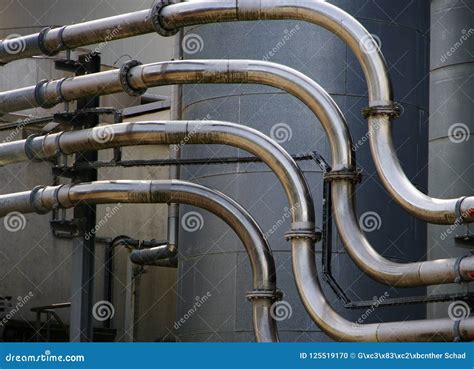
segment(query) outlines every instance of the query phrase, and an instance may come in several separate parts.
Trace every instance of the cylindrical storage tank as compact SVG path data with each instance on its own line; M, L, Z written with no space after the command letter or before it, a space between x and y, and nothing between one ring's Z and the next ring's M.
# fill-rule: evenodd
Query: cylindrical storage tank
M429 194L441 198L452 198L473 195L474 175L472 168L474 153L474 144L472 136L474 129L474 106L472 102L474 87L472 80L474 73L474 2L458 0L432 0L431 5L431 25L430 80L429 168ZM457 241L455 237L465 235L467 231L466 226L458 223L452 225L429 225L428 230L429 250L428 254L429 258L459 257L468 254L472 244ZM457 303L433 305L428 311L428 315L435 317L445 316L456 307ZM467 285L450 285L431 288L431 293L444 293L465 292L473 289Z
M408 215L391 200L377 178L367 140L367 123L360 113L368 104L366 83L360 66L346 45L334 35L311 24L294 21L263 21L204 25L186 29L183 41L185 59L258 59L284 64L302 72L322 85L333 97L345 113L355 142L363 141L357 148L358 165L364 170L364 178L357 191L358 215L372 218L377 224L367 235L377 250L386 257L402 262L424 259L426 252L426 226ZM210 214L188 207L182 207L181 215L178 316L185 321L177 327L176 334L184 341L247 341L253 339L251 306L244 296L251 287L251 269L243 246L225 224ZM427 131L427 36L429 4L421 1L331 1L353 15L380 39L394 83L395 95L404 108L404 114L394 125L394 134L399 156L410 179L422 189L426 189ZM282 341L316 341L328 339L312 321L300 301L292 272L290 246L282 236L290 228L289 205L281 185L265 165L257 163L188 166L183 169L183 178L217 189L232 197L248 209L266 233L276 260L278 285L283 292L286 309L277 319ZM318 151L330 162L330 153L323 129L310 110L295 98L277 89L254 85L194 85L183 87L183 118L224 120L250 126L274 138L293 156ZM426 307L417 305L385 308L373 308L382 300L404 296L425 294L425 288L399 290L374 282L360 271L345 252L336 232L334 232L332 254L334 276L352 301L369 300L369 307L359 310L347 310L325 282L320 280L333 307L347 318L364 323L394 320L423 319ZM315 162L302 160L301 164L313 194L318 227L321 227L323 174ZM222 146L197 146L185 145L184 158L245 157L248 153ZM321 271L321 242L316 245L318 267ZM195 302L207 295L206 301L196 308Z

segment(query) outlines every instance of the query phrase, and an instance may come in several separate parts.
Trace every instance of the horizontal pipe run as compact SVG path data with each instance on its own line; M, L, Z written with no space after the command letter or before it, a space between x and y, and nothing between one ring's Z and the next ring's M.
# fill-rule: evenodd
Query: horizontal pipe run
M257 341L262 342L273 342L278 341L276 323L269 312L274 301L273 296L277 296L275 267L271 250L261 230L249 213L237 203L228 197L218 192L199 185L181 181L164 181L107 181L68 185L41 187L34 190L21 193L0 196L0 217L6 216L11 211L17 211L23 213L44 213L57 208L70 208L84 203L93 204L126 203L181 203L199 207L209 211L224 220L236 233L244 245L249 257L253 274L253 291L264 291L266 295L256 295L252 298L254 317L254 328ZM26 198L30 199L30 206L24 206ZM12 207L12 203L21 204L16 208Z
M218 22L291 19L309 22L325 28L342 39L354 53L360 64L367 80L369 101L368 117L370 144L377 171L385 187L399 205L416 217L434 223L451 224L461 220L474 221L474 200L472 196L466 199L438 199L425 195L414 186L405 174L395 153L391 130L391 121L397 113L393 101L393 93L386 63L378 45L372 36L354 17L333 5L324 1L306 0L225 0L209 1L192 1L170 5L166 2L159 2L157 8L54 29L44 33L43 47L39 47L40 34L30 35L16 39L3 41L0 45L0 63L6 63L10 61L34 55L40 52L46 53L107 41L112 29L113 39L118 39L156 31L164 35L174 34L177 29L187 26ZM23 52L9 54L8 50L15 50L15 44L20 44ZM31 90L25 98L31 102ZM11 102L12 109L16 103Z
M131 69L128 80L134 89L143 89L148 87L175 84L200 83L258 83L282 89L300 99L315 114L322 124L330 143L332 158L332 169L335 173L355 171L355 157L352 147L352 139L345 118L332 98L314 81L293 69L270 62L243 60L193 60L156 63L137 66ZM470 281L474 279L474 257L466 257L458 264L455 259L438 260L412 263L397 263L380 256L368 241L359 224L354 205L349 199L348 194L353 192L353 183L350 178L338 177L331 182L336 224L347 252L363 271L382 283L406 287L451 283L460 281ZM5 162L2 153L4 147L8 157L21 154L12 154L12 147L15 143L0 145L0 164ZM94 75L82 77L83 92L87 92L87 85L95 86ZM69 84L73 79L64 81L62 87L69 91ZM108 74L109 86L113 85L114 76ZM148 135L144 134L138 138L146 143ZM97 131L97 136L107 136L106 131ZM51 94L57 93L56 88L47 88ZM468 204L471 198L467 198L462 202ZM30 147L33 147L36 139L32 139ZM90 147L97 147L91 140ZM117 89L121 82L115 81Z
M266 147L265 140L278 149L278 145L267 139L260 133L250 128L222 122L204 121L199 122L174 121L170 122L155 122L127 123L99 127L87 130L66 132L33 138L32 151L36 158L45 158L59 151L70 154L75 151L107 149L118 145L151 144L167 144L176 143L182 140L194 144L229 144L246 149L258 147ZM433 337L438 340L450 340L454 338L454 322L446 319L425 322L423 329L429 331L431 335L423 334L418 335L409 327L422 325L419 321L411 322L360 325L351 323L338 315L330 306L324 296L317 277L313 242L303 237L297 237L292 239L294 269L298 280L305 281L304 288L300 288L300 293L313 319L327 333L338 340L361 341L404 341L408 340L421 341ZM61 204L71 205L76 201L92 198L98 200L96 194L85 191L76 191L74 196L63 194L63 189L58 189L55 197L65 199ZM279 174L278 166L291 168L291 163L284 162L275 167L274 163L281 159L270 150L267 154L259 154L267 159L269 165ZM121 191L108 191L116 193L116 199L126 203L128 197L123 186L118 182L113 184ZM33 204L30 209L38 208L42 209L54 207L54 201L45 199ZM463 337L467 338L472 330L472 321L461 323L465 332ZM108 131L109 140L98 143L94 138L103 137L97 133ZM0 196L0 215L4 198ZM390 324L391 329L386 329L384 324ZM11 198L16 195L4 195ZM37 198L30 195L25 198ZM443 260L437 264L445 264ZM50 193L55 191L45 191Z

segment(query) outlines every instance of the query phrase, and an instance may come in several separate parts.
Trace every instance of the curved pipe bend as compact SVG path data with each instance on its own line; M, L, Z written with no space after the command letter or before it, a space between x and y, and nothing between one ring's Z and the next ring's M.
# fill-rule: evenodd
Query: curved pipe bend
M123 203L184 203L200 207L210 211L225 220L239 236L245 246L250 258L253 271L253 292L254 327L258 341L277 341L275 322L271 317L270 311L273 300L267 293L275 293L276 283L275 271L271 251L260 229L248 213L236 203L224 195L199 185L174 180L172 181L105 181L70 185L39 187L31 191L0 196L0 216L5 216L11 208L11 203L22 204L15 209L25 213L36 212L42 214L58 207L69 208L81 203L105 204L118 202ZM311 306L310 313L315 322L329 335L338 340L355 341L449 341L455 339L472 339L474 330L474 318L455 322L449 319L423 320L359 325L348 321L336 313L328 303L321 289L314 260L314 245L303 239L295 239L293 246L293 264L297 281L305 281L305 288L299 290L305 306Z
M207 121L174 121L170 122L156 122L126 123L97 127L90 130L66 132L33 138L32 151L36 159L43 159L53 156L59 151L69 154L79 151L105 149L118 146L178 143L184 141L194 144L227 144L247 150L262 158L277 174L286 189L291 189L293 185L298 183L299 174L295 177L283 173L290 173L297 165L280 146L256 130L230 123ZM325 298L318 279L315 261L313 241L302 237L292 238L293 262L296 279L302 286L299 290L305 306L313 319L326 333L339 340L358 341L397 341L450 340L454 338L453 322L448 319L437 320L360 325L349 322L334 311ZM12 204L27 212L34 208L39 212L46 211L59 203L63 206L71 206L77 201L91 196L95 201L103 196L91 192L85 188L73 196L64 194L63 189L46 191L38 189L31 192L0 196L0 215L16 210ZM462 322L463 338L467 338L472 330L472 321ZM304 179L300 184L294 187L304 190L300 194L307 193ZM103 137L104 132L108 133L109 140L98 142L96 137ZM125 198L120 197L117 201L126 202L129 195L125 193ZM294 205L294 195L289 195L290 203ZM50 194L44 199L37 194ZM297 212L297 219L305 213ZM54 196L63 200L55 202ZM307 200L301 199L303 203L310 200L310 195ZM312 220L310 212L307 217ZM100 188L106 186L100 183Z
M276 323L270 312L274 297L278 295L276 287L276 274L273 256L270 248L260 228L248 212L232 199L217 191L211 190L203 186L182 181L172 180L160 181L103 181L88 183L56 186L38 187L31 191L0 196L0 217L6 216L12 210L12 204L20 204L14 210L23 213L30 213L35 212L43 214L59 207L64 208L70 208L84 202L94 204L123 203L179 203L193 205L209 211L224 220L236 233L244 245L249 257L253 274L253 323L257 342L277 342L278 338ZM24 201L28 198L29 205Z
M474 221L474 197L451 199L438 199L425 195L415 187L407 177L401 166L395 151L391 131L391 120L395 113L392 88L385 60L378 46L372 36L354 17L333 5L321 0L205 0L166 5L158 4L152 9L57 28L11 40L5 40L0 43L0 64L39 54L53 54L61 50L75 48L101 42L108 39L110 30L114 29L114 40L158 31L161 35L172 35L179 28L207 23L240 21L293 19L308 22L322 27L335 34L345 42L357 57L367 80L369 101L368 120L368 127L371 149L376 168L384 186L399 205L416 217L433 223L450 224L461 221ZM35 96L31 90L18 90L25 101L34 102ZM14 98L0 94L0 100L19 110ZM19 43L23 46L21 53L7 53Z
M129 72L128 80L132 88L139 90L149 87L176 84L203 83L253 83L267 85L284 90L301 100L320 120L327 135L331 149L333 171L355 170L355 157L352 147L352 139L345 118L334 101L321 86L303 74L285 66L269 62L245 60L192 60L155 63L133 67ZM349 180L341 178L332 181L333 197L336 224L342 240L349 255L363 271L382 283L401 286L418 286L451 283L461 281L470 281L474 279L474 256L466 257L459 262L455 259L445 259L412 263L398 263L390 261L376 252L360 228L353 201L354 184ZM70 79L63 81L51 81L42 87L43 100L50 102L63 97L69 101L80 97L114 93L122 89L118 71L114 70ZM0 145L0 166L14 159L18 153L17 142Z

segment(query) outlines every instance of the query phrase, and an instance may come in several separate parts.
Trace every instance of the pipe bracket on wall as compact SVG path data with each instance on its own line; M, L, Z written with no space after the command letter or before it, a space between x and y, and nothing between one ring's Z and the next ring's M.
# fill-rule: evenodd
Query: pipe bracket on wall
M137 66L142 65L142 63L136 60L130 60L123 64L120 69L120 82L123 89L127 94L133 97L142 95L148 90L145 88L139 89L132 87L129 81L129 74L131 69Z
M165 37L175 36L179 31L179 29L173 29L171 30L166 28L162 25L161 18L161 12L164 7L175 4L175 1L171 0L159 0L154 6L151 10L151 16L150 14L152 20L153 26L158 34Z

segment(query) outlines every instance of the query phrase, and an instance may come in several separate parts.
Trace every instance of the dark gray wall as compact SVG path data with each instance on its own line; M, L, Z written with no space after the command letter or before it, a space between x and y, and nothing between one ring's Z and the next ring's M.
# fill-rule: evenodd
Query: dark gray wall
M185 34L202 42L197 52L186 53L185 57L194 59L227 58L265 59L290 66L308 75L329 91L346 115L355 143L367 133L367 125L360 112L367 104L365 79L355 58L342 41L325 30L310 24L293 21L234 23L200 26L187 29ZM245 299L245 292L251 288L251 270L243 247L228 227L215 217L200 211L203 221L202 229L192 232L181 229L180 250L178 317L183 316L193 305L195 298L210 292L213 296L195 312L176 333L183 340L252 340L251 305ZM369 30L380 38L394 84L396 98L403 106L405 115L394 124L394 135L399 155L410 178L422 189L427 188L427 88L428 78L427 32L429 17L429 1L372 1L358 0L354 1L331 1L359 19ZM306 107L293 97L275 89L261 86L213 85L198 85L183 87L183 119L215 119L235 122L256 128L269 136L281 122L291 128L291 138L281 144L293 155L317 150L329 160L328 142L318 121ZM388 196L378 180L370 155L369 144L365 143L357 149L359 165L364 171L364 179L357 192L359 213L376 212L381 218L380 228L368 234L369 239L384 256L405 261L413 261L424 258L426 253L426 227L401 210ZM281 186L266 166L258 164L189 167L184 169L182 177L221 190L246 206L266 232L284 216L288 204ZM328 340L307 314L299 299L292 272L290 246L282 237L289 228L288 219L269 239L277 264L278 283L292 309L292 317L279 323L281 340L288 341ZM353 300L371 300L387 293L391 297L424 293L424 289L397 290L374 282L360 272L350 259L335 234L334 239L333 269L339 282ZM376 309L365 322L424 318L424 306ZM303 162L302 166L313 193L319 226L322 212L322 175L315 163ZM220 146L185 146L184 157L197 158L249 155L244 152ZM347 311L323 281L326 294L334 307L346 317L356 320L366 311ZM196 208L182 207L182 217Z
M431 195L446 198L452 198L474 194L474 174L472 170L474 159L474 142L472 135L474 128L474 106L473 102L474 94L474 0L433 0L431 6L430 98L429 161L429 190ZM429 253L430 258L458 257L467 254L468 250L461 248L459 243L455 242L454 237L466 233L464 224L456 227L431 225L428 227ZM450 285L431 288L434 293L464 291L468 286ZM446 316L448 309L446 303L429 307L429 316Z

